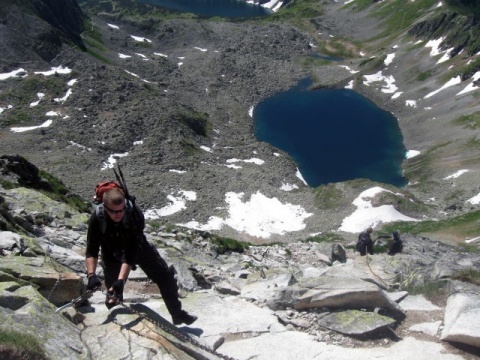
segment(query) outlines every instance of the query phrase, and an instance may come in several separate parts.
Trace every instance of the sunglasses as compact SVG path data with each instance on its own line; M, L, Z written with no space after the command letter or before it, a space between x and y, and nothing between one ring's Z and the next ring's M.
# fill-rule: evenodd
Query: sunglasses
M109 213L114 214L119 214L124 212L126 207L124 206L122 209L118 210L113 210L109 208L105 205L104 206L104 207Z

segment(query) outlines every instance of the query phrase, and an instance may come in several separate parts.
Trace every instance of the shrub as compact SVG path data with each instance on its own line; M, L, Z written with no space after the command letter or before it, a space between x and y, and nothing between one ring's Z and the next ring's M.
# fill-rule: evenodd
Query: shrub
M18 359L41 360L46 360L47 358L45 352L36 338L30 334L9 330L0 329L0 353L6 355L6 358Z
M248 243L235 240L230 238L217 236L212 236L211 241L216 248L218 254L223 254L230 251L233 252L243 253L246 248L250 247Z

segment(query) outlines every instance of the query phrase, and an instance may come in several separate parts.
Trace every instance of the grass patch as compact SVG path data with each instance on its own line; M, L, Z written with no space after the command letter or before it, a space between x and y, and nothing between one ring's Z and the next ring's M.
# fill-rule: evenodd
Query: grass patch
M180 142L181 145L187 156L193 156L201 152L201 149L192 141L188 139L182 139Z
M318 243L325 243L342 242L345 240L341 235L334 233L327 233L319 235L318 235L302 240L302 242L309 243L309 242Z
M453 123L466 129L475 130L477 130L480 126L480 112L476 112L472 114L463 115L453 120Z
M47 102L48 97L54 97L63 95L65 88L65 79L58 75L47 76L39 75L35 75L24 78L12 78L5 81L6 88L0 94L0 104L6 104L13 103L17 105L12 109L7 109L2 115L0 122L0 126L13 126L30 124L34 121L41 123L45 118L45 114L40 109L28 107L30 103L38 100L37 93L43 93L47 96L41 101Z
M459 272L451 277L452 279L457 280L468 283L474 284L478 286L480 286L480 270L475 270L477 269L469 268L471 269L466 269Z
M414 235L425 234L425 233L454 234L466 238L470 237L470 238L478 236L480 232L480 210L474 211L444 220L430 220L418 222L397 222L386 224L383 228L384 231L391 232L397 230L401 233L410 233Z
M457 245L459 246L461 252L469 253L480 254L480 249L478 245L474 244L461 243Z
M316 58L311 56L306 58L305 58L300 61L300 65L307 68L312 67L316 67L329 65L333 62L330 60L318 58Z
M389 243L385 242L380 242L382 243L374 243L373 250L374 254L387 253L389 248Z
M395 191L395 193L385 191L376 195L372 201L373 206L387 205L391 205L395 207L395 209L402 213L411 215L412 216L421 216L429 211L429 207L417 199L413 196L409 194L404 194L398 195Z
M182 107L173 115L173 119L185 125L195 132L198 135L206 137L211 131L212 126L209 120L208 114L196 111L194 109L186 107Z
M343 195L344 197L343 191L338 188L335 184L328 184L326 185L322 185L316 188L313 192L314 193L315 205L320 209L334 209L338 207L343 201Z
M373 9L372 14L378 18L383 20L384 30L382 33L377 36L380 38L393 38L410 27L416 22L417 22L420 15L424 15L438 3L436 0L427 0L412 2L406 2L402 0L394 0L394 1L382 3L375 9ZM368 6L368 0L362 0L353 2L359 10Z
M313 20L323 14L323 9L320 1L314 0L297 0L293 2L290 2L287 6L283 7L273 14L269 16L259 19L260 22L284 22L289 23L301 29L313 32L316 30L316 25Z
M77 195L69 196L69 189L65 186L63 182L54 176L46 172L47 171L40 170L39 176L46 180L51 186L53 191L41 191L46 195L54 200L56 200L65 203L82 212L91 212L90 204Z
M416 80L420 82L424 81L431 77L433 75L434 71L432 70L428 70L426 71L421 73L416 76Z
M47 359L45 352L42 347L38 340L33 336L26 333L9 330L0 329L0 348L3 348L0 352L4 354L5 348L10 349L15 353L17 353L18 359ZM23 353L25 357L18 356ZM28 354L24 354L26 350Z
M405 173L405 177L409 179L413 183L418 182L423 183L428 182L430 178L433 171L436 165L434 160L443 158L442 153L448 151L448 145L450 145L450 142L445 142L432 147L426 151L426 152L407 160L404 165Z
M250 245L250 244L233 239L225 237L221 237L214 234L211 238L212 245L215 246L216 250L218 254L224 254L228 252L234 252L243 253Z
M97 14L102 12L120 14L123 18L127 17L131 19L143 20L147 17L161 20L176 19L187 19L198 18L197 15L190 13L175 12L175 11L157 7L149 4L135 1L121 0L109 0L105 1L89 0L79 0L78 2L83 11L94 16Z
M407 291L411 295L423 295L429 299L435 298L442 297L447 294L447 286L446 288L447 281L434 281L436 282L431 282L421 285L416 285L408 286L401 289Z
M87 52L92 56L96 58L106 64L113 65L114 65L114 63L108 59L108 58L101 54L97 52L90 48L87 48Z
M28 113L21 109L12 109L7 112L5 118L2 120L0 120L0 126L5 127L17 125L23 125L32 123L33 121L31 114Z

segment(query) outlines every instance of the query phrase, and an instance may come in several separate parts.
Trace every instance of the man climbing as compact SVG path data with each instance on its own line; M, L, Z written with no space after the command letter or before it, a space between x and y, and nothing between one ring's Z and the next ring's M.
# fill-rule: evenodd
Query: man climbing
M105 303L109 309L123 301L124 286L130 272L137 264L153 282L158 286L167 308L175 325L184 324L190 325L198 318L185 312L178 297L178 286L174 276L175 272L174 266L169 267L153 245L148 242L143 232L145 224L144 216L140 209L126 197L122 188L113 188L106 191L103 195L103 202L90 217L88 229L86 255L86 265L88 277L87 290L94 290L101 286L101 280L96 274L99 251L101 247L107 297Z
M356 245L356 249L360 254L361 256L365 256L367 252L372 255L373 255L373 242L370 236L370 235L373 231L372 227L369 227L359 234L358 240Z
M403 243L401 239L398 231L394 231L392 234L393 238L393 240L389 247L388 254L389 255L394 255L403 251Z

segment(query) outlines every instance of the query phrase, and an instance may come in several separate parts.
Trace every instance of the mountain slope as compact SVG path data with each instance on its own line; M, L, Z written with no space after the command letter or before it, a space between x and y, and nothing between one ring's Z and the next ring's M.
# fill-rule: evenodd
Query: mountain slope
M469 17L457 15L434 1L369 3L358 0L352 3L325 3L322 7L311 1L291 3L273 17L259 21L237 22L191 19L174 19L157 11L142 17L117 8L115 13L90 14L89 25L81 35L88 52L63 44L31 63L23 60L35 57L35 45L27 41L20 52L14 52L4 69L6 74L21 64L27 76L19 75L0 81L0 118L3 153L18 153L62 179L81 195L89 199L97 182L114 176L108 168L114 158L122 163L131 189L143 207L163 216L160 221L194 224L207 228L210 220L220 219L224 225L219 231L225 235L254 242L289 241L320 233L337 232L345 218L357 209L352 203L361 192L378 185L400 195L376 196L375 205L391 205L404 214L419 219L425 218L447 219L475 208L468 200L477 195L478 147L476 137L478 103L474 91L458 94L471 84L476 71L474 51L475 41L448 35L446 23L453 22L452 35L469 24ZM405 161L405 174L412 182L402 189L360 180L310 189L296 176L296 167L289 157L268 145L254 140L249 112L256 103L278 91L287 89L305 76L314 76L318 86L352 87L398 117L407 149L421 153ZM282 207L301 207L304 217L296 231L291 231L275 218L268 220L279 227L268 236L249 231L247 224L234 223L228 202L234 199L246 207L258 199L281 202ZM427 46L429 40L436 40L445 37L440 43L446 48L454 47L456 56L444 62L438 62L445 53L431 56L436 45ZM344 57L344 61L309 61L312 45L331 54ZM23 44L22 34L2 46L7 53L14 44ZM53 32L81 31L80 27L69 28L56 26L52 19ZM477 236L478 226L460 233L460 238ZM12 132L12 127L40 126L29 131ZM266 208L257 217L269 216L271 211ZM347 239L355 239L355 234L339 233ZM458 77L460 83L441 89ZM288 192L281 188L286 184L297 190ZM476 26L470 25L469 31L476 35ZM46 75L53 66L57 75ZM461 171L461 176L448 177Z

